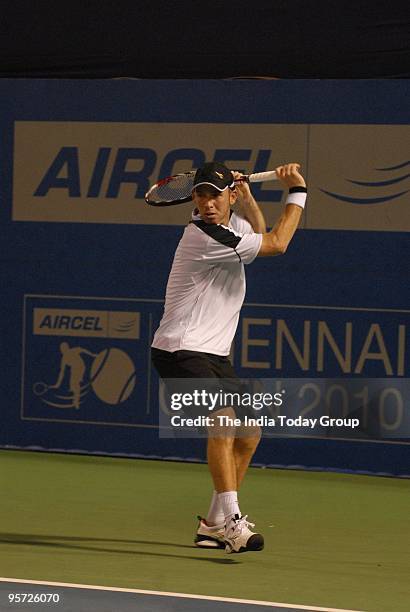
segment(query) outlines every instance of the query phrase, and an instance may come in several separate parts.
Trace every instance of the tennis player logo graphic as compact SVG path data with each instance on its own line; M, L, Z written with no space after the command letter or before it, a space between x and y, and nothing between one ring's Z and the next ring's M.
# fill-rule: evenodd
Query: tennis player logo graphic
M60 365L57 380L53 382L36 381L33 386L33 393L40 398L44 404L56 408L79 409L86 400L87 396L92 393L105 404L116 406L121 404L127 400L133 392L136 382L136 371L133 361L125 351L117 348L105 348L99 352L95 353L81 346L71 346L65 341L60 343Z

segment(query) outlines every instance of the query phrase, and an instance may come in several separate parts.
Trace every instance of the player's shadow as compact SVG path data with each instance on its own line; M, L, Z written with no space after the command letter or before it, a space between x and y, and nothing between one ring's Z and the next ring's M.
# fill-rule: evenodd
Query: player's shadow
M107 548L99 546L85 546L83 542L107 543L139 544L144 544L152 546L168 546L172 548L187 548L192 550L193 546L171 542L161 542L153 540L136 540L84 537L70 536L48 535L5 533L0 533L0 544L23 545L46 547L75 550L82 550L106 553L114 553L130 555L137 555L184 559L222 564L234 564L238 562L231 558L226 558L180 555L176 554L122 549L116 548ZM205 550L196 548L199 554Z

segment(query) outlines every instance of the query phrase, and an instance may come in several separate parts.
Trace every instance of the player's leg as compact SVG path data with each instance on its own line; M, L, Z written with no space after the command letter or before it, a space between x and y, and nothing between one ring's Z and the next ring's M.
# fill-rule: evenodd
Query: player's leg
M172 353L152 348L152 358L153 364L162 379L185 378L213 378L214 374L206 355L190 351L179 351ZM225 524L224 514L216 491L214 490L209 511L206 519L198 516L199 522L194 541L197 546L207 548L225 548L224 538ZM236 468L232 456L228 454L222 449L218 451L211 448L210 453L210 461L213 466L216 462L215 457L219 454L227 456L228 469L226 473L231 474L231 478L235 478ZM216 477L219 481L220 477L216 472Z
M211 548L220 548L224 545L227 552L242 552L263 550L264 542L262 535L251 531L253 524L247 521L247 517L241 515L238 500L238 490L260 439L260 428L246 428L246 432L241 428L242 437L233 438L232 431L219 432L211 431L208 439L207 448L208 464L214 484L215 490L212 500L210 510L225 518L220 524L210 524L204 519L200 519L195 541L197 546Z
M242 426L235 429L236 430L215 432L214 428L208 440L207 449L207 454L208 464L217 494L218 493L231 490L238 490L248 468L252 457L259 443L261 436L261 429L257 426L248 427ZM218 411L218 414L227 414L232 415L231 418L235 418L235 412L231 408L226 410Z
M252 526L240 513L237 496L237 467L234 455L234 428L223 424L219 430L217 424L208 437L208 462L220 506L225 518L225 529L222 537L222 524L218 530L217 537L208 537L208 529L201 519L194 542L199 546L205 546L202 532L206 532L204 538L211 545L216 543L221 544L222 538L225 542L227 552L241 552L249 550L260 550L264 547L262 535L251 532L247 526ZM191 351L178 351L173 354L153 349L153 362L158 372L162 378L235 378L236 376L231 365L227 359ZM235 411L231 408L225 408L226 416L235 417ZM250 462L250 457L240 463L242 472Z
M200 547L209 548L225 548L224 536L225 532L225 511L229 510L232 515L239 511L237 500L236 467L233 451L235 429L233 425L220 426L216 416L226 416L232 419L236 418L232 408L218 410L214 415L214 426L208 428L207 453L207 460L214 487L214 490L209 510L206 519L199 517L199 523L195 539L195 544ZM221 504L223 499L226 504Z
M218 419L214 419L214 426L208 429L207 454L208 465L214 485L214 490L209 510L206 519L199 517L199 523L195 539L195 544L200 547L209 548L225 548L225 527L226 521L225 514L228 513L233 516L237 513L240 513L237 498L236 467L233 450L235 427L230 425L218 426ZM234 420L235 414L231 407L217 411L214 416L226 416Z
M236 553L241 552L262 550L264 546L264 540L262 535L251 530L255 525L247 521L247 515L243 516L239 513L234 516L226 517L225 540L227 552ZM239 489L250 463L252 457L260 441L261 432L259 427L241 426L236 429L233 447L233 454L235 463L237 490Z
M248 427L243 426L235 429L235 438L233 444L233 455L235 464L236 482L236 490L239 490L241 484L248 468L253 455L259 443L261 435L261 428L257 426ZM204 521L207 526L214 526L224 524L224 514L218 496L218 491L214 489L208 512ZM221 462L217 460L221 449L216 448L215 459L213 458L214 452L208 440L208 464L215 463L217 467ZM224 486L226 491L229 484L225 482ZM231 483L234 484L234 479L230 477ZM216 478L219 478L217 473Z
M264 544L263 537L249 529L255 525L247 521L247 517L241 514L238 501L238 474L242 480L260 437L260 431L251 429L240 430L244 437L235 439L236 428L225 426L220 430L211 427L208 431L208 464L217 494L217 498L224 513L225 523L224 539L227 552L241 552L262 550ZM216 414L229 413L232 419L235 417L235 411L230 407Z
M238 489L239 489L253 456L260 441L261 435L261 429L257 426L242 426L236 429L233 451L236 469L236 480Z
M239 507L238 498L238 490L260 439L260 431L258 427L241 426L233 431L225 431L225 437L230 441L228 446L218 448L216 441L212 442L211 436L208 442L208 461L210 469L215 475L214 479L215 489L219 492L217 496L225 518L225 530L224 537L227 552L243 552L251 550L262 550L264 543L263 538L260 534L252 532L249 528L255 526L248 522L246 516L242 517ZM244 390L243 384L238 378L228 358L214 356L211 360L214 375L224 380L224 391L237 393ZM227 474L224 470L224 464L219 460L220 471L218 474L218 454L222 452L231 453L235 469L235 478L231 473ZM232 419L238 416L242 420L242 415L238 413L238 408L229 409ZM216 444L214 464L212 460L212 450L211 453L211 464L209 460L210 455L209 450L212 446Z
M236 465L233 452L234 436L234 427L222 429L216 426L208 429L207 452L207 460L213 483L214 489L209 509L206 518L199 517L199 523L195 539L195 544L200 547L209 548L225 548L224 536L225 532L225 515L221 500L220 493L237 491L236 478ZM224 415L232 418L236 417L233 410L229 408L217 412L218 415Z
M235 438L235 427L232 425L218 425L216 421L213 427L208 428L207 454L208 466L211 474L215 489L218 494L224 491L228 491L237 490L236 473L236 465L233 450ZM226 416L233 420L235 417L235 413L232 407L216 411L215 416Z

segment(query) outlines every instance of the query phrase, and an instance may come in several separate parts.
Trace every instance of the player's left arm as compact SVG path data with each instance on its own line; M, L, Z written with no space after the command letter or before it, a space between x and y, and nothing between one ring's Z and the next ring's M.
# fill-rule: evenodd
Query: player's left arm
M263 234L266 233L266 222L263 214L259 206L255 200L252 194L248 183L244 182L236 183L236 189L238 196L236 205L240 215L246 219L251 225L255 233ZM241 173L237 172L233 172L234 178L236 179L240 178Z

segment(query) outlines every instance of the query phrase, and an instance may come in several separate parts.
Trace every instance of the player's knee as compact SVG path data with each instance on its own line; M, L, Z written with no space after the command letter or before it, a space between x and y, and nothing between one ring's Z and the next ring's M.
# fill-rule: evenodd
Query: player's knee
M232 407L228 407L216 411L212 419L211 424L208 428L208 437L214 439L219 439L224 440L226 445L232 445L235 437L236 426L235 421L236 416Z

